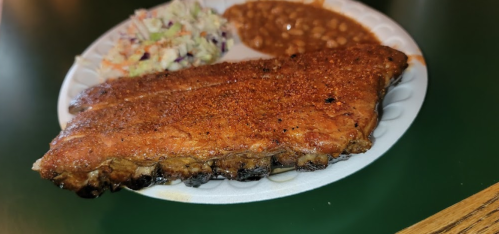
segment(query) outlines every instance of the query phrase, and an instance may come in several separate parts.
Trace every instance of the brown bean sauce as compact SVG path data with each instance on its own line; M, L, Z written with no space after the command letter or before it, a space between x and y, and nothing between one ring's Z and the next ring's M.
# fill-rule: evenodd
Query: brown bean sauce
M372 33L357 22L341 14L323 8L316 3L306 4L297 2L279 1L252 1L242 4L233 6L225 11L224 16L236 26L239 35L241 39L247 46L264 53L276 56L288 56L293 54L320 50L326 48L335 48L360 43L375 43L380 44L379 40Z

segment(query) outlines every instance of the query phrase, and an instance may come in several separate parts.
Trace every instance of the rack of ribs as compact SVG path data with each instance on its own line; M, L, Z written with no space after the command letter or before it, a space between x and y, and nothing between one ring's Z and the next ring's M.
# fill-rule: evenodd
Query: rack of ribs
M217 64L192 68L174 72L156 73L137 78L122 78L111 80L85 90L71 102L69 109L75 116L51 143L49 151L33 164L33 169L62 188L72 190L82 197L97 197L107 190L116 191L125 186L132 189L136 189L180 179L188 186L196 187L218 176L241 181L257 179L268 176L276 168L291 168L303 171L322 169L348 155L365 152L372 146L370 136L379 119L377 108L390 84L399 77L407 66L407 55L394 49L378 45L358 45L353 47L294 55L290 57Z

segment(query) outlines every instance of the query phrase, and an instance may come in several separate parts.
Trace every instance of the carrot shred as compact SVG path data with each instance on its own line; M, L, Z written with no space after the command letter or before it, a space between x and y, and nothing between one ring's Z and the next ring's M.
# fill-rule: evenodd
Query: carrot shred
M191 35L191 32L189 31L182 31L177 34L180 36L187 35Z

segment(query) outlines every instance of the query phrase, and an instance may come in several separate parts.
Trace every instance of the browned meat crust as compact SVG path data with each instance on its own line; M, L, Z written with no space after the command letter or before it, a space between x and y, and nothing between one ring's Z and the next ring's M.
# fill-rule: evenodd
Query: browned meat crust
M74 113L81 111L51 143L50 150L33 165L43 178L52 180L61 187L72 190L85 197L96 197L107 189L114 191L123 186L135 189L175 179L182 179L190 186L197 186L218 175L237 180L249 180L267 176L274 167L290 167L305 170L325 169L329 162L339 159L340 154L361 153L372 147L369 136L377 124L376 108L392 78L398 77L407 66L407 56L389 47L374 45L361 45L344 49L309 53L283 58L219 64L189 69L177 72L155 74L133 79L124 78L110 81L86 90L72 102L70 109Z

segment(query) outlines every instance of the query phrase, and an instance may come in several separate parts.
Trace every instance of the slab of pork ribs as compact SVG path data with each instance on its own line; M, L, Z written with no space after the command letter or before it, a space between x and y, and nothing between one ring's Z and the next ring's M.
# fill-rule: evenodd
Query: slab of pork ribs
M379 119L377 108L392 80L400 76L407 65L407 56L397 50L378 45L359 45L353 47L294 55L290 57L219 64L191 68L175 72L166 72L148 75L137 78L123 78L111 80L83 91L71 104L68 110L76 115L50 144L50 150L34 164L33 169L62 188L76 191L81 197L96 197L106 190L117 191L121 186L137 189L178 179L183 180L187 186L198 186L217 176L243 181L257 179L268 176L274 168L285 167L308 171L322 169L346 155L365 152L372 146L370 136Z

